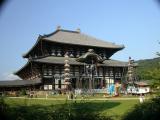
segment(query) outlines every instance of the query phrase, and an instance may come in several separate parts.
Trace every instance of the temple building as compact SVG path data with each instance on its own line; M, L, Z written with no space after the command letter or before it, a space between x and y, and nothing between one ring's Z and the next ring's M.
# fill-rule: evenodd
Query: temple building
M30 88L38 90L63 90L67 89L67 84L71 85L72 89L100 89L109 87L111 84L120 83L123 78L127 72L128 63L116 60L111 59L111 56L115 53L123 49L124 49L124 45L117 45L114 43L103 41L85 34L81 32L79 28L75 31L61 29L59 26L54 32L49 34L43 35L39 35L36 42L33 46L28 52L23 55L23 58L28 59L28 62L20 69L16 72L14 74L20 77L23 80L9 81L11 82L3 81L0 82L0 90L5 89L9 89L11 88L18 89L22 87L25 88Z

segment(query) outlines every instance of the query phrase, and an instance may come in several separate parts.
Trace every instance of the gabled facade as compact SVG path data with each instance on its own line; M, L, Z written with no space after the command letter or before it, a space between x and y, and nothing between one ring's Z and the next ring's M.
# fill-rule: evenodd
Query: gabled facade
M28 59L28 63L14 74L18 75L22 79L27 81L34 80L39 80L42 82L35 87L42 90L61 90L66 89L65 73L64 66L65 57L66 53L69 57L67 58L69 62L70 68L69 74L71 85L73 89L99 89L107 87L117 82L121 83L122 77L126 74L127 70L127 64L128 63L110 59L111 56L118 51L123 49L125 47L122 45L117 45L113 43L100 40L96 38L87 35L80 32L80 30L76 31L65 30L61 29L57 29L56 31L52 33L47 35L39 36L35 44L27 53L23 55L23 59L24 58Z

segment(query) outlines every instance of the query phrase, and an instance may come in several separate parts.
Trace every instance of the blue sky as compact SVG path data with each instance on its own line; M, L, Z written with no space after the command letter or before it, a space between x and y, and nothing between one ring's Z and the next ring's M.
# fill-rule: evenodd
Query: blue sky
M160 7L155 0L42 0L9 0L3 7L0 12L0 53L1 57L0 68L0 80L7 79L11 79L16 78L11 74L20 68L28 61L22 58L22 54L26 53L34 44L39 34L47 34L53 32L59 24L64 29L75 30L78 28L80 28L82 32L100 39L116 43L117 44L125 44L125 49L119 52L112 56L112 59L127 61L129 56L136 60L143 59L147 59L156 57L155 52L160 51L158 41L160 41Z

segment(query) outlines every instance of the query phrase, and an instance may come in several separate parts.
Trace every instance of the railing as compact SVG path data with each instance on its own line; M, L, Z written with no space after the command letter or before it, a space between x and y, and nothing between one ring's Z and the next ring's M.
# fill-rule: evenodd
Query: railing
M88 93L88 94L91 93L107 93L107 89L75 89L75 94L79 94Z

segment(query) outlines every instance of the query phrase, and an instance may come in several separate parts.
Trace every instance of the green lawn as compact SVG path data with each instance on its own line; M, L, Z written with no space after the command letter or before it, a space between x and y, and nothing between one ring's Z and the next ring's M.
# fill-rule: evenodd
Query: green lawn
M24 106L28 107L30 111L35 111L35 109L46 109L48 106L48 108L51 106L55 108L59 107L60 106L65 109L66 105L68 108L68 105L72 106L71 109L71 111L73 111L77 110L78 112L81 111L83 113L82 109L84 109L84 113L86 109L88 111L86 112L94 113L98 113L103 116L109 115L110 116L115 116L112 118L116 119L120 119L121 116L129 110L136 104L139 104L139 101L137 100L115 100L117 101L109 100L102 100L100 101L96 100L92 101L86 100L77 100L75 104L75 101L60 100L44 99L33 99L29 98L25 99L21 98L5 98L5 103L12 108L18 109L16 108L19 106ZM33 107L31 106L41 106L39 107Z

